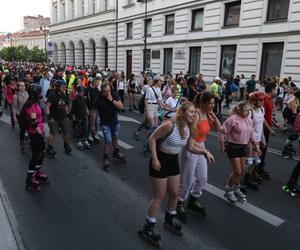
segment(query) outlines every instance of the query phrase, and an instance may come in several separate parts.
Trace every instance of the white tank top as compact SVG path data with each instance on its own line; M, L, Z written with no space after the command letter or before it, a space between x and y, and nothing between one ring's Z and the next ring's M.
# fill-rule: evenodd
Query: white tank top
M161 143L160 148L164 152L170 154L179 154L184 146L186 145L188 139L190 134L188 126L185 127L184 130L185 137L182 139L179 133L179 131L177 126L174 122L174 129L173 131L168 138L167 138Z

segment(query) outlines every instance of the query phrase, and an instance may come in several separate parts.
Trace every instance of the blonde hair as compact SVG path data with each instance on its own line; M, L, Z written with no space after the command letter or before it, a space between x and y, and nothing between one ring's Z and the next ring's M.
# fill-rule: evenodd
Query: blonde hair
M246 101L242 101L240 102L236 105L232 106L231 110L230 111L230 115L237 114L238 114L242 111L246 109L250 109L250 104Z
M178 110L174 119L174 121L178 127L179 133L182 139L185 139L187 135L185 133L184 129L187 124L188 126L190 131L194 130L193 129L193 123L191 123L187 122L184 118L185 113L189 108L194 107L195 107L193 103L189 101L184 101Z

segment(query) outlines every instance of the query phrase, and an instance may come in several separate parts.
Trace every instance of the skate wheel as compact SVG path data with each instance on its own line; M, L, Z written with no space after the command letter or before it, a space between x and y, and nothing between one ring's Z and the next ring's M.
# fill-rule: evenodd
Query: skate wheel
M177 230L170 226L166 223L164 222L163 224L165 228L176 235L181 236L182 238L183 235L182 230Z
M140 236L140 237L150 243L155 247L159 249L160 247L161 249L161 241L154 241L151 239L145 236L142 230L140 230L137 232Z

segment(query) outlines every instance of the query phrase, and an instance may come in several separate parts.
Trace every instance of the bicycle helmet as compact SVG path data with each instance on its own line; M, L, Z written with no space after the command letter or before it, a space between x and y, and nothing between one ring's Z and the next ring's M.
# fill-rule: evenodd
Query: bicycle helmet
M253 93L249 94L249 98L250 102L259 101L257 100L263 101L265 98L265 94L263 92L255 91L256 92L251 92Z
M39 96L42 91L41 87L37 84L33 83L34 84L30 84L27 88L27 90L29 97L30 98L34 98L38 96Z

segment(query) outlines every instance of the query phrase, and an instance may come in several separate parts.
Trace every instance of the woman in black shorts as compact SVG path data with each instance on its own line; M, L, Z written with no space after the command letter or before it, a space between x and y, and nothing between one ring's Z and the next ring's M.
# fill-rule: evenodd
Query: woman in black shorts
M149 143L151 154L151 158L149 164L149 170L152 181L152 185L154 194L148 208L148 215L143 229L141 232L144 236L153 241L160 241L160 235L155 231L154 227L156 222L156 218L162 201L164 200L166 195L168 195L168 199L164 225L169 229L178 233L181 233L181 223L175 219L176 213L176 206L178 199L180 184L180 172L178 160L178 155L182 149L187 143L195 116L195 108L192 102L184 102L178 111L175 117L167 121L158 127L149 138Z
M128 87L129 104L129 111L133 111L132 108L135 110L137 110L137 108L134 102L135 102L135 96L137 88L137 83L135 79L135 75L133 74L132 73L127 83Z

